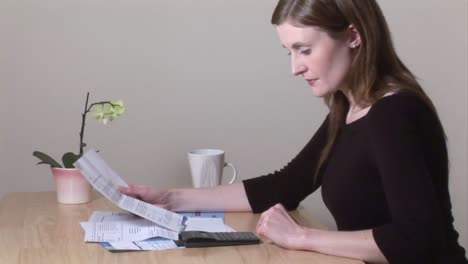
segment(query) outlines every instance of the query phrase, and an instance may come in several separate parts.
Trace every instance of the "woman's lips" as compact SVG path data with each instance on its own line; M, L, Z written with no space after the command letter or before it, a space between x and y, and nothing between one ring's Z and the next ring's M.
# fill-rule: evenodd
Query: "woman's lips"
M308 79L306 80L307 82L310 86L314 86L314 85L318 79L319 78L314 78L316 79Z

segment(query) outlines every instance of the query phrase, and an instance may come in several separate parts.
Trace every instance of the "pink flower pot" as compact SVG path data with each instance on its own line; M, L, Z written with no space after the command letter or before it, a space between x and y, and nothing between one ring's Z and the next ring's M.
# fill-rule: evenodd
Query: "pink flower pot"
M91 200L91 186L87 180L83 177L78 169L74 168L69 169L65 168L51 168L53 173L56 185L57 199L58 202L64 204L77 204L86 203Z

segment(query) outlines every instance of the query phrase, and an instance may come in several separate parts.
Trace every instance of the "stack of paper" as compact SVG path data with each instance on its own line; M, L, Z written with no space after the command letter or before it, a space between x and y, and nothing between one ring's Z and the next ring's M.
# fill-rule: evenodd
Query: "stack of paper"
M85 242L101 242L101 245L111 251L124 250L160 250L177 248L178 233L159 228L152 222L127 212L117 212L95 211L91 216L87 222L80 223L85 231ZM224 224L224 212L207 212L205 213L179 213L187 218L185 231L194 230L212 232L231 232L236 231Z
M123 194L118 190L117 186L128 186L122 178L114 172L98 154L95 150L90 150L78 160L74 164L94 188L115 204L129 212L109 212L97 211L92 214L88 222L82 222L81 225L85 231L85 242L99 242L109 250L157 250L177 248L178 233L183 230L190 231L194 230L212 232L231 232L236 231L224 224L224 213L175 213Z

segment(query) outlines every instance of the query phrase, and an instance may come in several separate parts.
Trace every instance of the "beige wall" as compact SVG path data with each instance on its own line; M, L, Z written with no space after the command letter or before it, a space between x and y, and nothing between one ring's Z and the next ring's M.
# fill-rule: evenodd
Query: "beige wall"
M194 1L157 1L141 0L125 1L1 0L0 5L0 109L3 114L0 121L0 196L4 192L54 190L53 182L47 167L33 165L37 162L31 155L33 150L42 150L56 157L67 151L77 151L79 121L86 91L90 91L94 100L113 98L123 99L128 107L128 114L106 128L88 119L86 142L101 151L110 164L129 182L137 182L165 187L190 185L185 151L201 147L221 148L227 150L227 158L238 166L241 179L253 177L279 168L291 159L312 135L326 112L321 100L314 98L304 82L290 76L288 59L268 21L275 1L222 1L216 0ZM467 73L467 0L440 1L432 0L403 1L381 0L381 4L390 24L399 54L419 78L438 108L448 135L451 161L451 188L456 227L460 230L462 245L467 246ZM335 225L317 193L307 199L303 204L329 226Z

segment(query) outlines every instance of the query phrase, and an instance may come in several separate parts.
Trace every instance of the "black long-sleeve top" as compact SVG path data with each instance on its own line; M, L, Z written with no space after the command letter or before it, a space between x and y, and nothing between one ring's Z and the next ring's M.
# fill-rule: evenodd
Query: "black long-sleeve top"
M439 263L450 264L467 263L464 250L458 243L458 234L454 228L448 184L448 157L444 133L438 122L435 114L420 98L407 93L402 93L382 98L374 104L364 117L341 128L330 155L314 181L314 175L321 152L326 143L328 122L327 118L312 138L297 156L282 169L271 174L243 181L249 202L254 212L262 212L277 203L281 203L288 209L295 209L304 198L321 186L323 200L333 216L340 231L350 231L371 229L377 245L390 263Z

